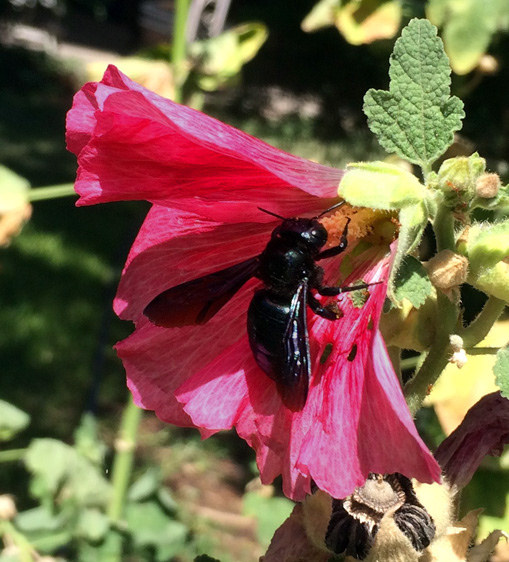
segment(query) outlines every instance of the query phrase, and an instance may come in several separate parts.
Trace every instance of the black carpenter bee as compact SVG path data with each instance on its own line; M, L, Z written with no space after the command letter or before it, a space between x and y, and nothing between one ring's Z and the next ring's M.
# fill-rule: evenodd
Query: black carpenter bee
M255 292L249 307L247 317L247 328L250 345L256 363L277 385L278 391L285 405L294 411L301 410L306 402L311 368L306 312L307 305L316 314L332 321L340 316L336 303L323 306L312 293L312 289L322 296L331 296L368 287L365 283L349 287L323 286L323 269L317 265L317 261L339 255L347 247L348 219L337 246L322 250L327 242L328 232L318 219L327 212L342 205L343 201L312 218L285 218L264 209L260 210L281 219L282 223L273 230L270 240L261 254L229 267L181 284L164 291L152 300L144 310L144 314L156 325L170 328L204 324L214 316L251 277L258 277L265 286Z

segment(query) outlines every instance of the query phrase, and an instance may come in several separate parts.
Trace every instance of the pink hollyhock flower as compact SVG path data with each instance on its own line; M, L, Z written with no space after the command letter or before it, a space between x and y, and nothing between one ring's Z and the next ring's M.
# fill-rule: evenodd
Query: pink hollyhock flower
M308 312L312 373L306 404L301 411L292 411L283 404L274 383L254 362L246 332L246 312L254 291L261 283L253 277L206 325L167 329L154 325L142 313L155 296L169 288L260 254L279 221L257 209L259 205L283 216L314 216L337 200L337 186L344 172L287 154L252 137L189 108L174 103L142 88L110 65L100 83L88 83L77 93L67 121L67 147L79 157L76 190L80 194L79 205L121 200L146 199L153 203L124 267L114 307L119 317L135 321L136 330L116 347L125 367L129 385L138 406L154 410L160 419L176 425L197 427L204 437L232 427L255 449L262 480L268 483L281 473L285 495L300 500L310 491L312 481L337 499L346 496L363 483L369 472L399 472L427 483L440 478L440 469L418 435L377 326L385 295L390 263L388 245L371 247L356 259L349 254L350 273L343 284L362 278L368 282L383 281L370 289L370 296L363 306L355 307L350 297L338 298L345 317L333 323ZM328 285L337 281L342 256L324 261Z

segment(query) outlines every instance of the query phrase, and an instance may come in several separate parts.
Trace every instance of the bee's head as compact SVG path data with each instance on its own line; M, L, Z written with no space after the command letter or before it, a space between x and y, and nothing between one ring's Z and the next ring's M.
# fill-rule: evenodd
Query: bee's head
M289 218L284 220L279 226L275 228L272 234L272 238L283 240L291 244L301 245L305 245L307 249L318 252L327 243L327 231L323 225L315 218Z

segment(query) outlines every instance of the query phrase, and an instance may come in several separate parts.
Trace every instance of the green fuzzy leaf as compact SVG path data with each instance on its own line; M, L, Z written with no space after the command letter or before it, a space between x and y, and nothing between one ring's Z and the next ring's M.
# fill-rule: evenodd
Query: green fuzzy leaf
M16 517L16 525L19 530L25 534L37 532L49 532L56 531L62 528L65 523L64 518L60 515L55 515L43 506L39 506L22 512L20 512Z
M497 352L496 361L494 366L493 371L496 377L496 384L499 386L502 396L509 399L509 346L504 347Z
M94 465L102 465L107 449L106 445L99 439L97 428L97 421L94 415L90 413L85 413L81 419L80 424L74 433L75 445L75 450L91 461Z
M360 207L388 210L400 209L406 206L418 203L426 197L426 190L414 175L397 166L383 162L374 162L366 163L360 162L347 165L347 172L340 183L338 190L339 195L352 205Z
M83 509L80 513L77 523L76 532L77 536L84 538L92 542L97 542L103 539L110 527L110 520L104 513L96 509Z
M130 487L127 496L130 501L143 501L156 494L158 489L161 484L161 477L160 472L157 468L153 467L145 471L143 475L138 478Z
M52 439L36 439L31 442L25 458L26 466L33 474L31 489L32 493L44 501L55 500L57 495L68 500L72 500L80 504L90 506L106 506L111 490L110 484L104 477L101 470L80 454L72 447L62 442Z
M36 550L44 552L51 552L68 544L72 540L72 535L67 514L61 513L55 515L49 511L46 507L41 506L19 513L16 517L15 521L17 529L23 534Z
M30 421L30 416L10 403L0 400L0 441L6 441L11 439L28 425Z
M129 502L126 507L125 518L127 522L128 529L132 537L134 544L140 547L147 546L164 547L168 547L172 549L172 555L173 557L184 544L186 540L188 531L186 527L183 523L173 520L160 506L157 502L151 501L140 503Z
M432 293L433 288L425 269L419 260L411 256L406 256L401 265L397 273L395 281L395 295L398 300L402 300L404 298L408 299L415 308L419 308Z
M369 127L377 136L380 143L388 152L397 154L404 159L427 168L452 144L454 131L461 129L461 120L464 116L463 103L459 98L450 96L450 66L441 41L437 36L437 29L426 20L413 19L403 31L401 36L396 42L390 61L390 91L385 91L370 89L365 96L364 111L368 117Z

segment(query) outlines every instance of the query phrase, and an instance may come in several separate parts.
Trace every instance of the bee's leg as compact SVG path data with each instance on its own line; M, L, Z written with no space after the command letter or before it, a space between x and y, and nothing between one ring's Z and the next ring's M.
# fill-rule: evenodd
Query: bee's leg
M322 317L332 321L342 318L343 314L335 301L324 306L312 295L308 295L308 304L314 313Z
M347 246L347 242L348 226L351 220L350 218L347 218L346 224L340 237L340 240L338 245L327 249L319 253L316 259L319 260L336 256L343 252Z
M319 285L314 287L320 295L325 296L336 296L343 293L352 291L365 289L371 286L376 285L382 283L382 280L377 282L369 283L360 283L356 285L343 287L331 286L323 286Z

